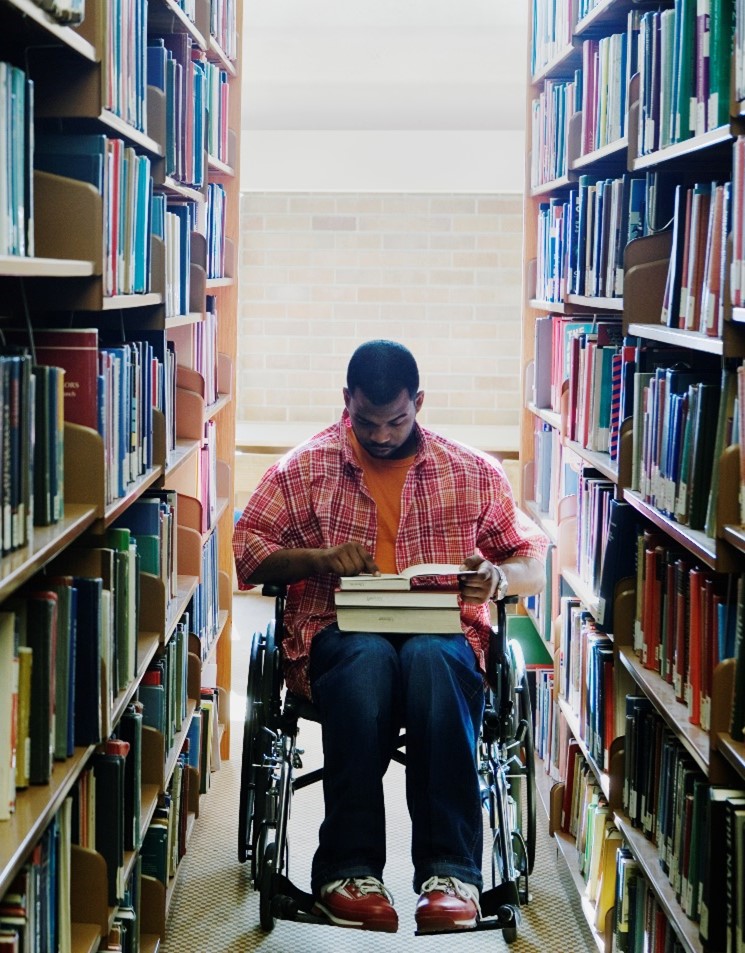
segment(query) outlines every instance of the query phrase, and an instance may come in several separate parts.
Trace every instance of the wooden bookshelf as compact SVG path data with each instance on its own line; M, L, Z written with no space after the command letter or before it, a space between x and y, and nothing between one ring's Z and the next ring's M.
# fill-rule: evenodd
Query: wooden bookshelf
M547 423L556 430L561 430L561 414L557 412L544 408L540 408L530 401L527 406L529 411L537 417Z
M604 938L594 925L594 910L586 895L586 884L579 872L578 861L578 853L575 841L571 836L560 830L555 830L552 835L556 844L557 851L563 859L576 891L580 898L582 912L599 953L605 953L605 943ZM550 791L553 782L545 770L542 762L536 758L536 788L540 803L547 816L550 816Z
M738 560L732 549L723 542L707 536L703 531L693 530L665 515L643 500L638 493L627 488L623 491L625 500L629 503L651 522L668 534L670 538L684 547L694 556L716 571L731 572L738 568Z
M608 479L615 483L618 482L619 474L617 461L612 460L607 452L589 450L577 442L564 437L564 442L565 446Z
M716 363L733 367L745 358L745 308L731 308L725 288L722 331L717 337L662 325L662 305L671 254L671 230L664 220L647 227L649 234L625 245L623 298L594 298L566 293L560 303L543 300L557 285L537 283L539 207L553 197L562 205L581 171L596 179L619 178L625 169L644 178L659 170L666 187L727 179L731 168L734 137L743 132L741 122L728 123L646 155L639 155L640 101L638 78L632 78L627 102L626 135L614 143L580 156L577 131L580 113L570 117L567 140L558 146L568 158L569 175L531 189L531 100L539 95L547 78L572 79L574 69L582 70L581 41L626 32L628 10L640 8L633 0L600 0L575 28L573 42L532 76L526 112L527 143L524 205L523 364L520 460L524 470L521 505L541 525L548 528L533 499L537 483L535 434L536 417L553 427L561 436L545 442L540 452L561 453L561 463L575 472L584 463L615 484L614 496L634 508L641 526L662 531L672 545L681 546L695 561L718 572L738 574L745 570L745 527L740 526L736 503L739 480L733 488L727 449L715 466L720 477L720 493L716 509L717 539L691 529L652 507L631 486L633 418L621 422L617 467L608 455L591 452L566 437L567 409L553 416L534 404L536 321L549 315L621 313L623 333L653 344L686 349L686 362L694 369ZM728 733L728 689L718 674L712 693L712 734L688 722L689 708L676 701L673 686L643 666L630 645L635 613L635 594L629 583L614 605L614 687L617 725L623 724L623 697L627 692L646 696L667 727L711 783L745 787L745 743L735 742ZM616 822L686 953L703 953L697 925L685 915L666 876L659 867L656 848L618 810ZM584 610L596 616L598 601L573 568L576 564L578 511L583 503L574 496L550 501L561 515L552 538L558 548L551 567L576 594ZM587 756L577 716L562 699L558 699L559 717ZM603 793L615 793L624 773L622 748L612 752L613 774ZM595 764L591 766L601 782L605 781ZM585 891L583 882L575 884L580 895ZM541 349L546 347L547 337L539 337ZM738 103L730 114L740 116ZM550 15L551 4L540 15Z
M688 158L702 152L716 147L730 145L733 139L733 135L729 126L723 126L708 132L669 146L650 154L636 157L631 160L632 171L642 171L665 163Z
M94 45L82 36L77 29L59 23L33 0L2 0L2 9L0 9L0 16L12 21L14 17L23 19L23 29L28 30L34 41L58 44L77 56L92 63L96 63L99 57ZM8 23L12 30L16 24Z
M49 785L34 785L17 793L16 808L10 819L0 824L0 895L5 893L26 859L28 854L58 810L77 780L80 772L87 763L94 750L93 746L76 748L73 756L63 762L56 762Z
M189 21L177 0L149 0L148 33L185 33L209 61L229 73L228 162L205 157L205 184L196 188L166 175L165 96L149 94L141 87L137 114L109 105L104 74L109 4L88 2L84 22L78 27L61 26L34 0L0 0L4 59L23 70L34 83L35 133L52 130L63 136L84 133L119 139L139 157L147 158L155 190L178 201L185 200L205 206L208 183L219 182L225 191L226 221L224 240L225 278L205 279L205 236L192 237L192 294L182 314L165 319L165 242L143 233L138 248L149 249L150 281L148 293L108 295L106 210L97 185L39 171L24 177L33 189L34 256L0 255L0 272L9 327L28 321L32 327L94 327L108 333L101 341L137 340L137 329L146 330L164 349L168 331L206 321L206 294L217 300L218 400L207 407L202 399L192 424L196 435L179 437L170 459L166 461L165 417L158 410L153 413L152 466L126 486L122 497L108 503L109 465L103 440L95 429L65 423L64 515L55 525L34 527L26 545L0 558L0 599L23 598L28 586L48 586L44 574L64 575L67 565L87 564L92 551L106 548L105 532L149 490L162 487L195 467L207 421L215 422L221 488L215 522L208 535L216 539L219 571L215 584L220 620L211 649L220 696L221 753L228 758L230 713L232 596L232 517L235 408L233 402L237 333L237 271L241 106L240 70L210 34L210 0L196 0L196 22ZM50 781L18 791L11 820L0 822L0 896L4 894L93 760L95 745L76 748L72 757L54 763ZM133 679L119 691L111 670L111 700L102 700L102 722L107 732L117 730L119 720L137 698L145 672L157 656L170 654L169 642L201 579L177 565L177 593L169 607L164 580L144 573L138 576L140 611ZM73 845L72 953L95 952L118 911L98 902L108 879L104 855ZM145 766L139 806L142 833L146 830L172 774L191 723L198 710L201 660L189 655L189 700L187 714L154 780ZM166 933L166 894L150 877L142 877L139 949L156 953ZM187 806L190 832L199 815L199 772L189 767L193 800ZM241 36L243 3L236 2L236 35ZM136 851L126 855L125 872L135 869ZM101 796L98 810L113 809Z
M634 335L658 342L688 349L695 352L706 353L726 357L745 357L745 337L730 323L725 323L723 337L708 336L698 332L666 327L660 324L632 323L628 324L628 333Z
M579 717L566 700L560 696L557 700L563 717L567 722L573 736L577 741L583 756L592 770L604 796L609 802L611 798L611 780L609 774L601 769L590 753L582 735Z
M698 924L690 920L683 912L676 898L674 889L661 869L656 846L643 835L637 828L633 827L623 813L615 812L615 825L620 829L653 889L659 903L673 927L686 953L703 953L703 946L698 934Z
M588 167L593 167L600 163L614 161L617 163L625 163L626 159L626 153L628 146L628 138L624 136L608 144L590 152L586 153L571 161L570 166L571 171L578 171Z
M708 774L710 765L710 742L709 733L689 721L689 710L687 706L676 700L673 686L661 678L659 674L644 667L630 646L623 645L618 648L619 657L625 667L643 693L654 702L655 708L669 727L691 755L704 773Z
M574 178L569 174L539 185L534 187L531 191L531 197L540 197L545 195L549 195L555 192L563 189L567 189L573 184Z
M614 297L596 297L568 294L566 300L571 309L575 306L577 306L599 312L614 311L623 311L623 299Z
M90 277L93 273L93 262L72 259L68 260L62 259L0 255L0 275L5 276L28 277L71 278Z

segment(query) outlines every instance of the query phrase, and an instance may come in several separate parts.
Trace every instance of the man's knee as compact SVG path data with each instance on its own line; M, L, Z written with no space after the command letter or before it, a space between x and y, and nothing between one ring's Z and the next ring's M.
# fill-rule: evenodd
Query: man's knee
M402 668L409 671L421 670L423 666L435 668L458 666L465 664L472 666L475 662L475 658L464 637L458 634L450 636L428 635L415 635L407 638L401 647L400 653Z
M394 646L385 638L376 634L360 633L343 633L333 631L322 633L321 642L311 650L311 681L314 698L330 691L337 697L346 696L349 702L361 707L383 697L388 698L399 690L400 678L398 655Z

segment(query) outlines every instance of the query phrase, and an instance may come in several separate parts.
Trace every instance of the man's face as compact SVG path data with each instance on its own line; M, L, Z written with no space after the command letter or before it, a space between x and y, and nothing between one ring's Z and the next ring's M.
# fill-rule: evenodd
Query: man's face
M345 405L350 416L352 428L361 446L372 456L380 458L394 458L406 456L414 452L415 447L413 433L416 415L422 405L424 394L420 390L413 400L404 388L395 399L384 405L376 405L370 402L358 387L352 394L345 387L344 392Z

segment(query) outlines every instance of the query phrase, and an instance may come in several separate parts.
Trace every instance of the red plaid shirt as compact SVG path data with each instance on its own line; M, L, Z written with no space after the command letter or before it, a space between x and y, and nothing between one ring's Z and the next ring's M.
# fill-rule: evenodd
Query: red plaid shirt
M404 483L395 555L399 570L416 563L433 562L459 564L476 550L496 564L512 556L543 558L549 541L534 523L517 508L507 479L499 462L417 426L419 449ZM376 547L377 509L365 486L362 474L347 437L348 417L346 410L341 420L286 455L266 472L236 525L233 540L239 588L252 589L248 579L269 555L282 548L329 548L356 540L374 554ZM323 574L289 586L285 614L285 674L289 688L309 697L308 660L312 637L335 620L334 593L339 577ZM462 627L483 672L490 630L488 606L461 604Z

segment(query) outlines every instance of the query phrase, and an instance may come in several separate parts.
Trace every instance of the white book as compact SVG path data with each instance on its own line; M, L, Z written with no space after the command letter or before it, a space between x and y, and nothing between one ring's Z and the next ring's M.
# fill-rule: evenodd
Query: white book
M16 723L18 680L18 661L15 649L14 613L4 611L0 616L0 682L2 686L0 693L0 821L9 819L15 803L16 759L16 747L17 727Z
M422 563L409 566L399 573L363 574L340 577L339 586L341 590L359 589L374 590L407 590L411 588L411 580L415 577L439 577L439 584L441 588L445 577L452 576L463 576L466 572L461 570L458 564L438 563Z

